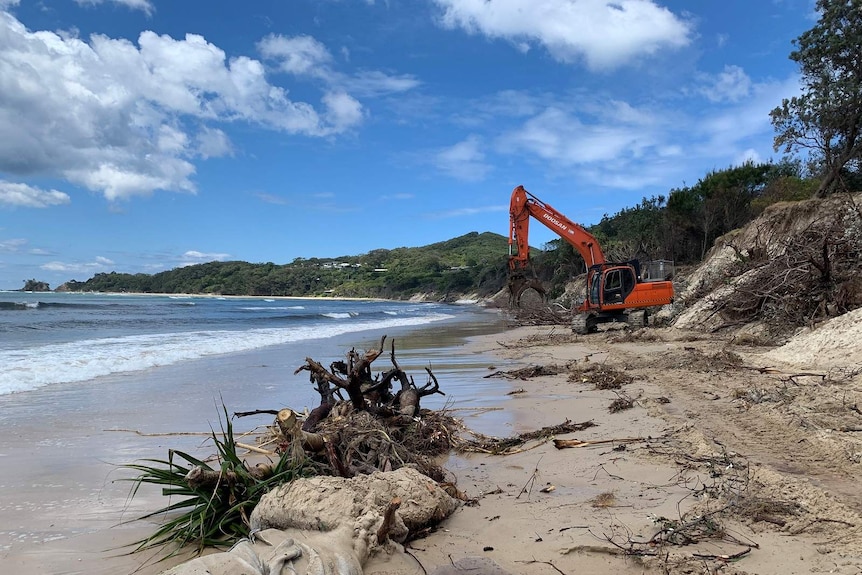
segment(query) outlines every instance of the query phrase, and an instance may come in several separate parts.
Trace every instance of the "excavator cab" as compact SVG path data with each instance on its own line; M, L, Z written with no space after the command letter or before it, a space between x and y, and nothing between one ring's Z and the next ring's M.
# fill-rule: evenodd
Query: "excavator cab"
M589 296L586 304L590 309L599 310L606 309L610 306L623 305L628 297L635 288L637 282L636 267L629 264L599 264L592 267L589 271Z

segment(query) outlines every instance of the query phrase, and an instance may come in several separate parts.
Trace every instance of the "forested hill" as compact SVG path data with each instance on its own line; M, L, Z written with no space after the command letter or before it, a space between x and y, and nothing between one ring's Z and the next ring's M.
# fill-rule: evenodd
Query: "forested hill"
M83 291L278 296L377 297L391 299L408 299L417 294L432 294L435 299L450 299L469 293L485 296L496 293L506 284L508 239L500 234L472 232L450 240L415 248L378 249L362 255L331 258L298 258L285 265L270 263L250 263L239 261L213 262L179 268L154 274L101 273L84 282L69 281L57 291Z

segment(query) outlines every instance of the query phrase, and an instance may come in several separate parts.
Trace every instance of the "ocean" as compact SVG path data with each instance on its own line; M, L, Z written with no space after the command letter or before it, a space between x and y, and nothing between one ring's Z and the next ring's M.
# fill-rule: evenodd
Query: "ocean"
M366 300L301 299L65 293L0 292L0 395L32 391L45 386L87 381L110 375L145 371L208 357L282 346L288 354L290 346L306 349L312 341L322 350L329 351L327 341L344 341L344 335L361 341L367 333L391 333L433 324L486 323L491 317L477 306ZM296 360L301 363L305 356L297 356Z

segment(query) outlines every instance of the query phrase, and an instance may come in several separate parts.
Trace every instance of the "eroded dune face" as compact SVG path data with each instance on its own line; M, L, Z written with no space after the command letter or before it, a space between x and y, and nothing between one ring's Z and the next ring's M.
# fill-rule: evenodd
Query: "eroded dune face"
M162 575L278 575L286 564L296 573L308 575L361 575L363 565L372 551L382 543L378 539L378 531L383 523L386 509L395 498L401 501L387 529L387 537L402 542L411 533L442 520L455 510L458 503L433 481L412 468L404 467L392 472L380 472L348 479L335 477L316 477L296 480L278 487L263 497L251 515L253 539L238 542L230 551L198 558L168 570Z

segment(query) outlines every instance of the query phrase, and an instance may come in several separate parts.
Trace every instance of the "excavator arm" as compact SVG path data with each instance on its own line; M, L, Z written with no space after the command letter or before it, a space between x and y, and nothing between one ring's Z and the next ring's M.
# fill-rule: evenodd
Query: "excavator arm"
M531 217L535 218L570 244L582 257L588 268L594 265L606 263L605 257L599 243L595 237L579 225L573 222L551 206L543 202L525 190L523 186L518 186L512 192L510 204L509 257L510 271L524 270L529 260L529 226Z

